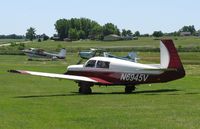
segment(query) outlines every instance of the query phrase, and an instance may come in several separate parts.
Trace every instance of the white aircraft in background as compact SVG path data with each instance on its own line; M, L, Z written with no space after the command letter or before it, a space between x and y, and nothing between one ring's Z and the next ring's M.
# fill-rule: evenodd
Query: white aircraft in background
M175 47L172 40L161 40L160 45L160 64L143 64L129 61L121 59L106 57L94 57L89 59L85 64L79 65L72 65L68 66L67 71L65 74L46 73L42 72L38 72L22 70L9 70L9 72L18 73L26 75L31 75L47 77L63 79L68 79L73 80L78 83L79 89L79 93L88 94L92 93L91 87L95 85L112 86L116 86L125 85L125 93L130 93L134 90L136 85L143 84L159 83L166 82L182 78L185 76L185 71Z
M55 60L56 59L65 59L66 57L66 50L65 48L61 49L59 53L58 54L46 52L42 49L33 48L29 48L31 49L22 50L29 58L29 60L33 58L42 58Z

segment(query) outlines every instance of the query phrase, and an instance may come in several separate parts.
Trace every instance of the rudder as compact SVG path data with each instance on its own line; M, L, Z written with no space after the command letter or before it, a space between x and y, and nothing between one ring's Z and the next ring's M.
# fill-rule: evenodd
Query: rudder
M177 72L176 73L177 78L180 78L185 76L185 71L180 58L173 42L171 39L166 39L168 40L161 40L160 45L161 55L160 59L161 57L161 67L164 68L169 69L173 69Z
M64 48L62 49L61 49L58 55L59 55L59 57L65 58L66 56L66 49Z

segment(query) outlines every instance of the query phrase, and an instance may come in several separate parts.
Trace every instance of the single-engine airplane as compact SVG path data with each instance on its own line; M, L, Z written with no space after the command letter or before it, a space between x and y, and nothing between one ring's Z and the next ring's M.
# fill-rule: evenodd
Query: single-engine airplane
M42 49L33 48L29 48L31 49L22 50L29 58L30 61L32 58L42 58L55 60L56 59L65 59L66 55L66 50L65 48L61 49L59 53L58 54L46 52Z
M185 71L175 47L172 40L161 40L160 45L160 64L143 64L129 61L115 58L103 57L94 57L88 60L85 64L81 65L74 65L68 66L67 72L64 74L45 73L41 72L37 72L21 70L9 70L9 72L17 73L27 75L33 75L47 77L63 79L68 79L73 80L78 83L79 89L79 93L88 94L92 93L91 87L95 85L99 85L110 86L117 85L115 86L124 85L125 87L125 93L130 93L135 90L135 86L139 84L144 84L159 83L171 81L185 77Z
M137 60L140 58L138 58L136 53L134 52L129 52L127 56L121 57L113 55L111 53L104 51L106 50L95 48L90 48L90 50L86 51L80 51L78 54L81 58L78 62L77 64L80 64L83 60L84 59L89 59L93 57L98 57L96 56L105 57L116 58L130 61L137 62Z
M106 51L102 49L92 48L90 48L90 50L85 51L81 51L77 54L83 59L89 59L96 56L103 56L103 53Z
M129 52L127 56L121 57L113 55L107 52L104 52L104 57L116 58L129 61L136 62L138 62L136 61L140 58L138 58L136 53L134 52Z
M81 64L83 60L87 60L93 57L98 56L104 56L104 54L105 50L96 48L90 48L90 50L79 51L78 54L79 55L81 59L77 62L77 64Z

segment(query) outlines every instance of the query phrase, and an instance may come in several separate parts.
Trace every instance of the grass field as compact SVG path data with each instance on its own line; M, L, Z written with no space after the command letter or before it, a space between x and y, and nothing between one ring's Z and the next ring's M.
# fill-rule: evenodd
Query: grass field
M46 50L44 51L53 52L59 52L61 48L66 48L68 53L73 52L77 52L83 50L87 50L91 48L101 48L107 50L105 51L114 52L128 52L133 51L148 52L146 51L153 52L158 52L159 50L159 40L154 40L154 38L152 37L140 37L138 40L122 41L109 42L101 41L83 40L70 42L58 41L54 41L50 40L41 42L34 41L30 42L21 42L21 44L15 44L15 42L11 42L14 43L10 46L6 46L0 47L0 55L18 55L23 54L22 49L35 48L40 48ZM174 39L174 42L176 46L180 52L200 52L200 38L198 37L163 37L163 39Z
M0 44L10 43L17 42L22 42L26 40L23 39L0 39Z
M124 94L124 87L92 87L94 94L90 95L79 95L77 92L78 89L77 84L72 81L20 75L5 72L9 69L22 69L49 72L64 73L68 65L76 63L78 59L77 54L68 54L66 61L27 61L27 56L20 56L0 55L0 128L5 129L73 129L132 129L134 128L143 129L196 129L200 128L199 120L200 121L200 68L200 54L195 52L191 53L180 53L187 74L184 79L162 84L142 85L138 86L137 90L132 94ZM140 62L147 63L159 62L159 53L145 52L139 52ZM113 53L117 55L123 55L127 53L122 52L120 53Z
M34 42L27 44L26 45L27 48L34 47L38 48L42 48L46 50L55 51L56 48L57 50L57 51L61 48L65 48L69 51L71 51L71 49L87 49L92 47L103 48L127 48L146 47L159 47L159 44L160 40L154 40L153 37L147 37L149 38L141 37L143 38L139 38L139 40L121 41L110 42L100 41L78 41L71 42L57 41L58 42L52 41L47 41L39 43L38 42ZM198 37L162 37L165 38L176 39L178 40L174 40L176 47L200 47L200 38Z

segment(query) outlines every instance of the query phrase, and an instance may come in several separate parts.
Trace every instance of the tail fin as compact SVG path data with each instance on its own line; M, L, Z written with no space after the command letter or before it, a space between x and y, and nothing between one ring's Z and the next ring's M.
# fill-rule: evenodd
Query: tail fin
M181 77L185 76L185 71L184 69L181 61L177 51L172 40L161 40L160 45L160 53L161 67L163 68L172 69L176 69L176 70Z
M61 49L58 55L60 58L65 58L66 56L66 49L64 48L62 49Z
M133 59L135 63L136 61L136 64L138 59L139 59L137 55L137 53L133 52L129 52L127 57L131 59L132 61Z

